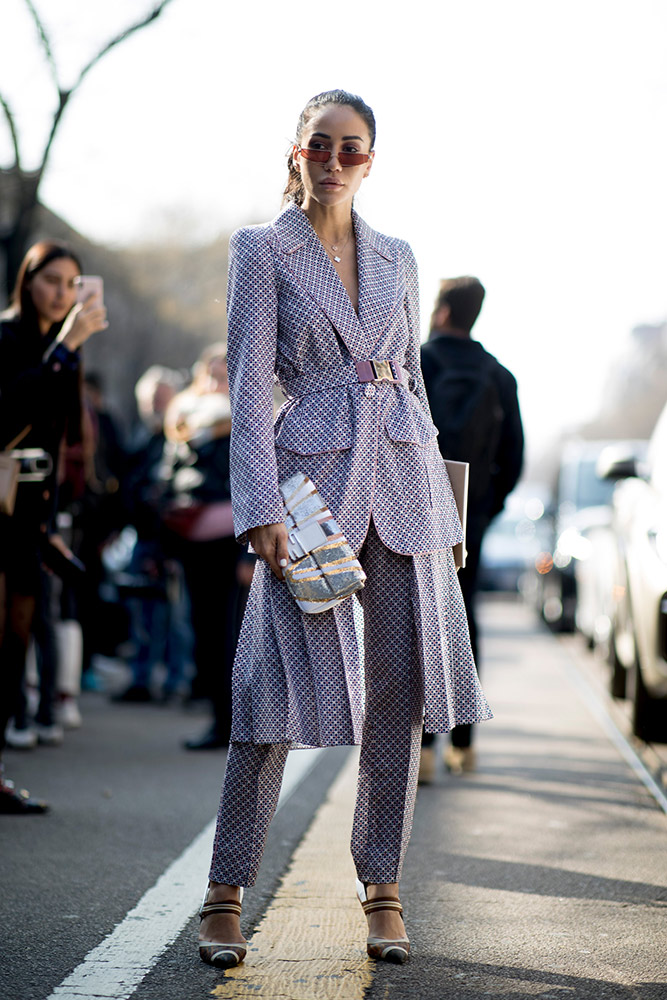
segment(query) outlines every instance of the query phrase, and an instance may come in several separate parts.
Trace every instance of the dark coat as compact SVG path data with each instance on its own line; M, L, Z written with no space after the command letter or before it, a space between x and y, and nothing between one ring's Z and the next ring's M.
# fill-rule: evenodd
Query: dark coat
M467 456L449 454L447 448L447 413L442 412L438 404L437 384L440 373L448 367L454 371L478 368L484 368L495 384L501 411L495 453L489 457L489 468L481 470L471 467L470 472L471 485L468 512L468 529L474 533L478 525L482 530L502 509L506 498L518 483L523 461L524 439L517 393L517 383L511 372L500 364L478 341L444 334L432 334L430 340L422 346L421 352L424 381L434 421L439 431L439 446L444 457L464 461L470 460ZM475 488L477 478L484 484L481 489Z
M0 448L5 448L9 442L29 425L31 429L16 447L22 448L41 448L51 456L53 468L50 476L41 484L20 483L16 509L20 516L26 505L45 520L51 517L55 508L57 468L61 442L66 434L70 442L78 440L80 431L79 356L55 342L57 329L44 336L25 328L17 319L5 319L0 324ZM50 493L45 506L42 502L45 490Z

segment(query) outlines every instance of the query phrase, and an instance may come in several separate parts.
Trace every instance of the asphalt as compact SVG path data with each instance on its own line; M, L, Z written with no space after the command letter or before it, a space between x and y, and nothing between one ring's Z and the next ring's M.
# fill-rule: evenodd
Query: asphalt
M479 730L480 769L471 777L447 778L420 792L410 856L402 891L411 902L411 932L416 941L415 958L420 970L419 998L441 1000L483 997L600 998L667 998L667 852L667 820L593 718L570 679L574 663L565 648L535 624L523 607L493 603L486 608L483 649L487 690L496 718ZM369 995L379 998L388 980L384 972Z
M471 1000L480 997L666 1000L667 819L612 743L572 679L578 668L571 649L542 629L527 609L510 601L485 602L482 615L482 680L496 717L477 731L478 770L455 778L440 768L434 783L419 789L412 840L400 889L413 951L406 967L375 965L364 960L362 919L354 915L359 942L344 948L323 974L317 960L318 938L290 903L298 885L299 903L322 899L324 877L348 879L348 866L332 849L330 815L350 818L354 787L350 751L324 752L274 820L259 883L244 899L244 929L265 943L277 913L292 922L300 962L297 988L285 987L285 980L254 976L271 944L250 953L240 979L203 966L196 957L194 916L132 994L137 1000L177 1000L215 996L282 998L351 997L433 1000ZM4 1000L46 1000L71 971L111 932L214 816L225 753L184 753L179 742L205 724L176 707L111 705L105 697L91 693L83 698L84 728L68 735L63 747L6 755L10 776L50 799L53 811L45 817L0 817L0 937L0 997Z

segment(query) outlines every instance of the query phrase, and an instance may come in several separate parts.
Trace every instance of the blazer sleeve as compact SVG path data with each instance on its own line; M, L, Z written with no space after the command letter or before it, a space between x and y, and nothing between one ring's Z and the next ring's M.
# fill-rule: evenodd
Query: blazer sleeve
M284 509L279 490L273 424L273 393L275 378L277 327L277 291L272 253L262 229L246 228L234 233L230 242L227 305L228 331L228 364L232 421L230 448L230 475L235 532L240 542L245 542L248 529L262 525L283 522Z
M405 367L410 373L413 389L429 419L432 420L421 367L420 347L421 343L421 333L419 307L419 287L417 263L413 252L409 244L401 241L399 245L401 254L405 267L405 293L404 306L406 314L409 334L409 339L405 359Z

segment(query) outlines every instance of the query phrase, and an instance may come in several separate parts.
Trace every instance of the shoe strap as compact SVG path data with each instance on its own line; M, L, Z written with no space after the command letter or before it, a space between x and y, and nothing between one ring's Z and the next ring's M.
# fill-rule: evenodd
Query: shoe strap
M376 897L370 900L362 901L362 907L366 915L375 912L383 910L390 910L402 913L403 909L399 899L392 897Z
M236 900L227 900L219 902L207 903L203 904L200 910L200 920L213 914L233 914L240 917L242 910L241 904Z
M213 949L234 951L237 955L243 953L244 958L247 951L247 945L239 943L229 943L209 941L199 941L198 944L199 949Z

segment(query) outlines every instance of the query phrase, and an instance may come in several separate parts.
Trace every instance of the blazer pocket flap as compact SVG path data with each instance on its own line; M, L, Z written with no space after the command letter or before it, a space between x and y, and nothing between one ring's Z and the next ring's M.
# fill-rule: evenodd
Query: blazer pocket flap
M385 416L385 428L390 439L396 442L412 443L427 446L437 437L438 431L436 427L417 403L413 403L409 397L401 395Z
M277 447L299 454L306 455L352 448L353 437L352 424L347 394L339 391L326 391L311 394L292 404L278 420L275 442Z

